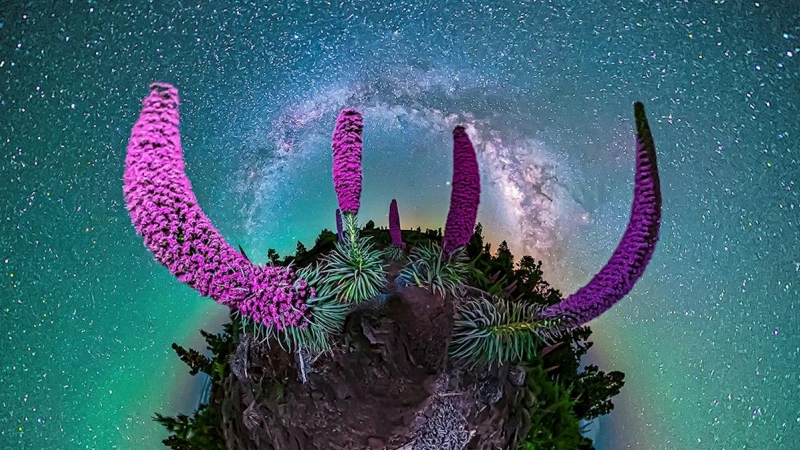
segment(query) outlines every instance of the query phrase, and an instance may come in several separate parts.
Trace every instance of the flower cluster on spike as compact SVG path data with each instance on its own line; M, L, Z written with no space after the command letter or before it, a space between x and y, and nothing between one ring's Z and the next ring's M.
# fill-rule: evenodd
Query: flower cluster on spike
M362 183L361 163L362 155L362 138L363 124L362 115L354 109L346 109L339 114L332 139L333 161L333 180L339 206L343 214L357 214L360 206L360 198Z
M473 233L477 218L477 213L480 200L480 177L476 154L473 146L463 126L457 126L453 132L454 145L453 149L454 165L451 196L450 207L447 218L443 240L443 257L446 257L458 248L466 245Z
M581 325L599 316L630 292L636 282L643 274L654 252L659 236L661 220L662 201L656 153L654 144L642 103L635 103L634 108L637 131L636 137L634 197L629 222L621 240L608 262L587 285L557 304L547 308L543 314L550 317L567 317Z
M392 199L390 204L389 215L389 226L392 245L401 248L405 248L406 244L402 240L402 235L401 231L400 220L397 203L396 199Z
M178 91L169 84L156 83L152 85L150 94L145 98L140 116L133 128L127 150L123 192L127 208L137 233L143 236L146 247L151 250L157 260L182 282L197 290L202 295L239 310L246 316L263 325L281 328L288 326L305 326L304 316L310 314L305 301L315 295L291 270L279 267L256 267L227 243L200 208L185 173L179 130Z

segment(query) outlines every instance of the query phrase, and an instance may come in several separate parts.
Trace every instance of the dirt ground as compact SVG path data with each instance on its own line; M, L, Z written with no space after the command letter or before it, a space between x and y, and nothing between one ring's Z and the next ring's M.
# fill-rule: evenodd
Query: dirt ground
M447 354L453 322L453 303L418 287L397 288L394 281L399 267L391 266L389 271L388 298L382 305L361 305L348 316L343 334L331 355L323 355L311 364L304 364L307 382L303 384L297 358L278 349L251 348L246 372L226 378L223 400L224 433L230 449L324 450L345 449L507 449L523 418L512 413L519 389L508 381L507 368L488 370L468 370L449 360Z

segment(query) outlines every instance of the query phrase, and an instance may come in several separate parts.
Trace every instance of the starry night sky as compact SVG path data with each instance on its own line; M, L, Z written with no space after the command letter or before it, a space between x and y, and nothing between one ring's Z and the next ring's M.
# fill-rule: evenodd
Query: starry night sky
M180 89L183 143L188 173L203 208L232 245L241 244L253 259L263 263L269 246L288 253L300 239L309 247L321 228L333 228L336 203L331 180L330 137L338 110L354 106L365 114L362 219L386 225L390 199L397 198L403 227L442 228L446 217L452 168L450 130L457 123L466 125L478 152L484 190L479 217L494 244L506 238L518 257L527 252L544 261L548 280L568 295L588 281L612 253L628 221L633 177L633 101L645 103L658 152L664 202L662 239L646 274L631 294L593 324L595 346L589 358L603 369L626 372L626 385L613 413L597 424L597 449L791 449L800 434L800 350L798 304L800 281L800 173L797 129L800 104L800 14L792 1L408 1L264 2L176 2L0 2L0 380L0 449L159 448L164 432L151 418L154 413L190 412L197 400L197 385L169 347L172 342L201 347L197 328L215 329L226 311L182 285L155 262L133 230L122 200L122 175L127 139L150 81L167 81Z

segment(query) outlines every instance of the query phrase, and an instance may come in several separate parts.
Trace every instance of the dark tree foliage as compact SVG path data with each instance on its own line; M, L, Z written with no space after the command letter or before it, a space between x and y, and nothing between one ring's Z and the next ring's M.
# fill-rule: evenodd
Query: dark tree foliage
M180 359L190 367L190 375L194 376L199 372L203 372L209 375L212 373L212 360L193 349L188 350L181 346L175 343L172 343L172 347L175 351Z
M565 388L564 384L552 381L548 376L540 361L532 361L527 369L526 388L522 402L517 406L523 409L522 415L526 420L526 426L522 435L522 441L518 447L523 450L555 449L562 450L588 450L593 449L592 441L582 436L579 424L579 417L575 414L573 396L569 388Z
M216 356L231 353L233 346L233 335L227 332L220 334L212 334L200 329L200 332L205 339L208 345L208 350L210 350L215 357L211 365L211 371L207 372L212 378L212 382L222 382L224 378L226 365L227 361Z
M180 414L175 417L166 417L156 413L153 419L164 426L172 434L162 441L164 445L174 450L226 450L221 428L222 417L220 412L206 405L201 405L192 417Z
M172 435L162 441L164 445L175 450L189 450L188 439L191 431L191 427L193 419L183 414L179 414L175 417L166 417L156 412L153 420L164 426Z
M624 373L617 371L612 371L607 374L599 369L597 365L588 365L578 377L577 382L573 385L575 398L577 399L574 407L576 415L587 420L591 420L602 415L607 414L613 410L614 406L612 402L612 397L619 394L621 389L624 385Z
M467 245L466 250L467 254L470 259L474 259L480 255L482 251L484 243L484 239L482 234L483 228L481 223L477 223L474 232L469 241Z
M498 247L494 259L497 266L506 273L512 272L514 265L514 257L510 250L506 241L504 239Z
M333 244L338 241L338 237L336 233L327 229L323 229L316 239L314 245L314 249L321 250L328 247L329 244Z
M220 408L220 396L222 392L222 382L229 373L228 358L235 350L237 343L233 337L239 335L241 323L232 315L231 322L224 325L222 334L215 334L200 330L213 356L209 358L192 349L188 350L175 344L172 345L182 360L192 367L192 374L202 371L210 375L212 380L211 399L207 405L200 405L192 417L180 414L174 417L168 417L156 413L153 419L163 425L172 434L162 441L164 445L175 450L225 450L226 448L222 434L222 414Z
M272 248L270 248L267 253L267 257L270 261L271 263L276 264L280 261L280 256L276 250Z
M298 241L297 246L296 244L295 258L301 258L305 256L308 252L308 251L305 246L301 241Z
M374 221L370 220L365 224L364 229L367 230L373 230L375 229L375 225Z
M467 247L467 253L471 259L470 266L471 271L470 280L473 286L495 295L512 298L521 301L547 305L554 304L561 300L560 292L551 287L543 278L542 263L529 256L524 256L516 266L514 262L514 256L511 252L505 240L500 244L494 256L491 255L491 247L489 243L484 244L482 234L483 228L479 223Z
M541 268L542 262L535 259L527 254L521 258L514 273L515 278L521 283L520 289L530 292L535 293L543 300L542 303L546 305L552 305L561 301L561 295L559 291L551 287L543 278L543 272Z
M587 340L591 333L590 327L579 327L564 337L563 342L568 345L561 345L543 357L543 362L546 367L559 369L553 375L558 376L561 381L572 384L577 380L578 372L581 362L581 358L593 344Z

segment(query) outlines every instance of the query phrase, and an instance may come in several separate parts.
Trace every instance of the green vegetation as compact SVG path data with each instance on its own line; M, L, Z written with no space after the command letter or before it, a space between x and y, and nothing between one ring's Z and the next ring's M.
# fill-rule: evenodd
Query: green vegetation
M577 450L593 448L591 441L580 434L579 418L575 412L575 405L574 394L569 386L565 388L561 383L552 381L541 364L533 365L526 370L527 376L521 404L522 414L525 418L526 425L521 435L526 436L518 448L525 450L551 449L556 450Z
M343 242L337 242L332 250L326 254L322 254L317 267L319 274L317 286L318 293L323 296L333 296L341 303L356 304L369 300L381 292L386 283L386 279L382 256L383 252L377 249L368 236L361 236L356 216L345 212L342 216L343 222ZM374 230L374 224L370 220L364 230Z
M219 411L206 405L201 405L191 418L181 413L174 417L166 417L156 413L153 420L162 424L172 435L163 440L164 445L175 450L227 450L220 428L222 417Z
M443 297L447 294L455 297L463 293L467 276L468 268L466 262L466 256L462 250L457 250L445 258L441 247L435 241L418 245L413 248L409 257L409 263L399 272L398 281L403 284L408 285L415 284L420 287L428 289L436 295Z
M561 329L551 321L537 319L541 310L541 305L512 300L498 296L471 296L459 308L458 316L454 323L453 336L450 352L454 358L469 360L472 365L485 365L513 363L519 363L528 359L535 355L540 342L544 343L561 333Z
M171 434L162 441L166 447L176 450L226 450L226 446L222 434L222 415L221 408L222 382L230 372L229 357L235 353L237 343L233 337L239 335L240 322L232 317L232 321L224 326L221 334L213 334L200 330L207 343L207 349L213 357L207 357L192 349L187 350L173 342L172 347L178 355L190 368L190 374L194 376L201 371L211 378L211 395L208 404L201 404L191 417L181 414L174 417L170 417L155 413L153 420L163 425Z
M349 305L337 301L335 296L331 294L318 294L317 296L308 300L306 304L311 313L303 327L288 327L284 330L278 331L272 327L266 328L259 324L251 322L245 318L241 317L242 327L252 333L258 341L275 341L285 351L292 352L302 348L314 352L325 352L330 350L330 336L339 333L345 318L349 310ZM319 273L319 266L308 266L300 271L299 277L307 281L310 287L318 287Z
M406 254L404 249L398 246L390 245L383 250L383 257L388 261L401 261L406 258Z
M321 280L320 289L322 295L334 295L341 303L357 304L370 299L381 292L386 283L386 279L381 251L376 250L368 237L361 237L354 239L346 238L344 243L337 243L333 251L323 257L319 268Z

